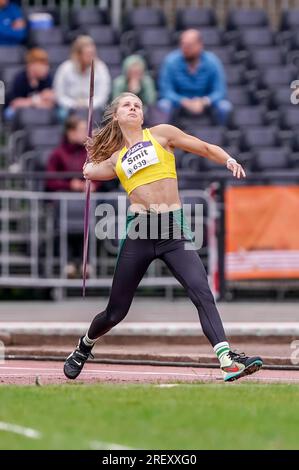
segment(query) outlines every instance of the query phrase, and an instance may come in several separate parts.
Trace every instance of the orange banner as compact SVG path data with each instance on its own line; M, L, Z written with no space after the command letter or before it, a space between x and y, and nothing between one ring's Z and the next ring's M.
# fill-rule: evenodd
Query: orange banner
M299 278L299 186L246 186L244 187L229 187L225 193L225 218L226 222L225 253L225 267L226 279L230 280L255 279L272 279Z

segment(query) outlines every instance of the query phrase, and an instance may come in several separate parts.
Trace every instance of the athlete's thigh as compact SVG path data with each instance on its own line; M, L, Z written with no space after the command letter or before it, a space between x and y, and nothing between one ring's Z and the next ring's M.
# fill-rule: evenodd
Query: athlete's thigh
M208 294L210 290L208 283L207 274L201 259L195 249L185 249L185 244L184 240L176 240L172 242L171 249L165 251L160 257L167 265L171 272L186 289L189 290ZM186 243L189 247L192 244Z
M116 297L120 296L120 300L125 297L132 297L134 294L137 287L145 273L149 265L154 258L154 252L151 240L142 239L138 238L134 240L129 237L125 239L119 254L115 269L110 297Z

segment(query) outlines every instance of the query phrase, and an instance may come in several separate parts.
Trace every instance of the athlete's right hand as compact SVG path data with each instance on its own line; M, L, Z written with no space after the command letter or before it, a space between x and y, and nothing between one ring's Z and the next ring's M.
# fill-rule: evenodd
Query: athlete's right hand
M83 166L83 175L85 179L91 179L90 173L91 169L91 168L93 164L88 162L85 162Z

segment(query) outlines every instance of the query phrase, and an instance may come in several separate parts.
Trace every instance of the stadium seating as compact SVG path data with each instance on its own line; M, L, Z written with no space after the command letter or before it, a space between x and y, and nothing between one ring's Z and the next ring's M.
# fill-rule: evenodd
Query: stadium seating
M240 9L232 9L228 12L227 21L227 30L243 30L246 28L255 28L259 27L261 28L267 26L269 22L266 12L262 9L249 9L244 8Z
M250 58L252 67L259 69L262 69L266 67L273 66L278 66L284 64L284 57L283 52L280 48L275 46L260 48L251 51L251 56Z
M32 128L27 131L27 142L28 148L38 150L44 147L51 147L53 148L60 144L62 131L61 126L53 125L55 126L48 126L36 127Z
M167 28L163 27L151 27L144 30L137 31L136 34L137 48L147 48L165 46L170 46L173 44L173 40L171 32Z
M48 54L49 59L49 63L54 66L57 67L63 62L68 59L69 59L70 53L70 49L69 45L63 44L61 45L48 45L44 47Z
M107 11L94 7L88 7L80 8L74 7L70 13L70 25L71 29L79 29L88 27L93 25L97 26L98 25L103 25L108 23Z
M298 29L299 25L299 9L294 9L290 10L286 10L282 12L280 25L280 29L283 30L290 30L294 29L294 30Z
M30 36L30 43L32 47L38 47L45 48L48 46L55 46L62 45L64 41L64 35L62 30L59 26L47 29L35 29L31 31Z
M95 42L97 46L118 44L119 40L118 35L114 29L109 25L102 25L100 26L96 25L98 26L93 26L89 27L86 31L86 34L90 35L93 39Z
M139 7L139 8L128 10L125 15L124 20L124 29L127 30L134 29L138 29L142 28L142 30L148 27L157 27L166 25L166 18L164 13L161 8L147 7Z
M272 109L277 109L283 106L287 106L290 105L290 99L291 93L290 86L285 85L287 86L282 86L274 90L273 91L271 97L271 101L270 105Z
M150 69L157 73L167 54L171 52L173 50L173 46L160 46L157 48L150 48L146 50L145 56L147 60Z
M298 131L299 127L299 111L297 107L293 105L288 105L290 106L284 106L280 108L280 120L281 128L284 129L293 129Z
M257 171L275 170L279 170L284 169L289 167L290 161L289 155L291 150L288 148L283 148L271 147L264 149L260 149L255 152L254 166Z
M206 48L214 47L218 47L223 45L223 34L222 30L214 27L204 27L199 29L202 36L203 42Z
M11 65L19 65L23 63L24 62L24 58L25 50L23 46L0 46L0 66L2 70Z
M296 137L299 127L299 111L290 101L291 94L290 83L297 78L299 66L299 9L282 11L278 32L273 30L265 10L232 8L226 15L225 28L219 24L217 14L212 8L177 8L173 25L168 21L161 7L142 7L124 11L121 31L117 31L111 26L108 12L95 7L71 8L68 30L61 26L57 10L44 7L28 7L25 15L38 11L48 11L54 17L54 27L49 30L31 30L29 45L43 47L48 51L52 73L65 60L69 58L71 41L81 33L91 35L96 43L99 56L107 64L113 79L121 73L123 59L130 53L141 53L145 59L152 76L157 80L160 67L166 55L178 46L179 33L189 27L201 30L206 50L214 52L223 64L227 77L228 97L234 108L227 128L220 128L215 125L212 116L195 117L187 113L177 113L177 122L186 132L194 133L205 140L227 148L256 171L268 172L271 152L267 149L277 149L272 168L286 168L297 160L292 158L292 152L297 155L299 147ZM36 134L28 134L29 149L37 148L42 153L38 143L38 136L53 136L57 125L55 114L46 110L37 111L31 109L18 111L15 122L15 129L36 127ZM25 47L0 47L0 76L7 84L11 83L16 72L23 68ZM178 166L187 171L211 172L215 170L213 164L178 151ZM191 187L193 179L186 176L183 185ZM47 138L41 146L47 148ZM285 158L287 148L291 158Z
M260 47L269 47L275 45L275 37L273 31L267 28L250 28L241 31L240 35L240 39L241 45L244 49L249 49Z
M100 58L109 66L114 65L118 65L120 66L122 62L122 55L121 51L119 47L115 45L106 45L98 48L98 53Z
M199 8L191 7L189 8L178 8L176 12L176 30L182 30L190 28L199 28L213 26L217 26L217 20L215 12L212 8Z
M53 110L32 108L21 108L17 110L16 117L16 128L21 129L26 129L31 128L35 126L46 126L50 125L55 124L57 119Z
M209 52L213 52L224 65L233 63L236 61L236 57L237 53L234 46L232 45L227 45L223 46L210 46L209 48Z
M274 126L262 126L258 127L250 127L243 129L242 133L241 144L241 148L246 151L258 148L269 147L274 147L279 145L278 133L278 129Z
M231 127L236 129L241 128L241 129L250 126L261 126L267 124L266 112L264 106L240 106L235 108L232 115L231 120Z
M229 101L233 104L234 107L239 106L249 106L252 102L252 98L250 93L246 86L242 85L239 85L235 86L229 86L228 89L228 97Z

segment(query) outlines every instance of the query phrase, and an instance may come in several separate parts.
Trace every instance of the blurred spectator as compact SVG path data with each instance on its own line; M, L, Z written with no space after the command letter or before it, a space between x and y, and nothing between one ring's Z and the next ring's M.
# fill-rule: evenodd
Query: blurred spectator
M65 128L63 138L60 146L55 149L50 156L47 167L47 172L79 172L82 176L82 169L86 159L86 154L85 143L87 136L87 126L86 121L74 115L69 117L65 122ZM82 267L81 265L83 240L82 233L69 233L68 240L68 245L69 261L65 268L65 274L69 277L74 277L81 275ZM69 180L63 179L49 179L47 183L47 189L50 191L66 191L85 192L86 179L82 178L74 178ZM104 182L91 182L91 191L108 191L117 187L118 183L116 178L115 180ZM88 265L87 270L88 276L92 275L92 267ZM57 239L55 243L57 250Z
M18 73L15 78L8 98L9 105L5 111L5 118L10 119L18 108L30 107L45 108L53 108L55 104L55 95L52 86L52 78L49 71L49 67L48 56L45 50L38 48L33 48L26 53L26 69Z
M86 121L81 119L77 116L71 116L66 121L64 135L60 146L55 149L50 156L47 167L47 171L52 172L78 172L82 173L82 169L86 158L86 150L84 145L87 135L87 126ZM57 179L48 180L47 189L51 191L85 191L85 181L82 176L82 179L76 178L69 180ZM101 186L101 182L91 182L91 191L94 191Z
M94 42L90 36L80 35L74 42L72 46L71 56L70 60L63 62L58 68L54 78L54 87L59 105L64 111L66 117L70 111L84 108L88 109L89 100L90 66L92 59L95 59L95 76L94 99L94 109L103 109L108 100L111 87L111 78L107 67L105 63L97 57L96 47Z
M82 174L82 168L86 159L86 150L84 145L87 135L87 126L86 121L81 119L77 116L71 116L66 121L64 135L60 146L55 149L50 156L47 167L47 172L78 172ZM83 240L82 234L74 233L69 233L68 238L68 262L64 269L64 274L68 277L76 277L80 275L78 264L81 260ZM51 191L70 191L81 192L85 191L85 181L83 177L81 178L74 178L69 180L63 179L49 179L47 183L47 189ZM91 191L93 192L101 187L101 182L91 182ZM88 265L88 275L91 275L91 267ZM56 239L55 244L56 250L58 243Z
M113 99L124 92L131 92L138 96L143 101L144 106L153 105L156 101L156 91L154 81L148 73L147 73L145 61L142 57L136 54L128 57L124 60L123 65L122 75L114 79L113 86Z
M172 52L166 57L161 69L159 81L160 100L159 106L171 115L174 110L183 109L185 113L193 115L199 115L211 108L220 124L225 123L232 108L231 103L226 100L226 85L225 74L221 63L214 53L205 51L201 35L198 30L190 29L183 32L180 39L180 49Z
M21 44L25 40L26 34L26 24L20 7L12 2L11 4L9 0L0 0L0 45L10 46Z
M140 56L135 54L126 58L123 63L123 73L113 81L113 99L124 92L131 92L137 95L142 101L144 105L144 122L145 126L153 126L164 122L167 117L165 114L156 104L157 95L154 81L147 71L145 60Z

